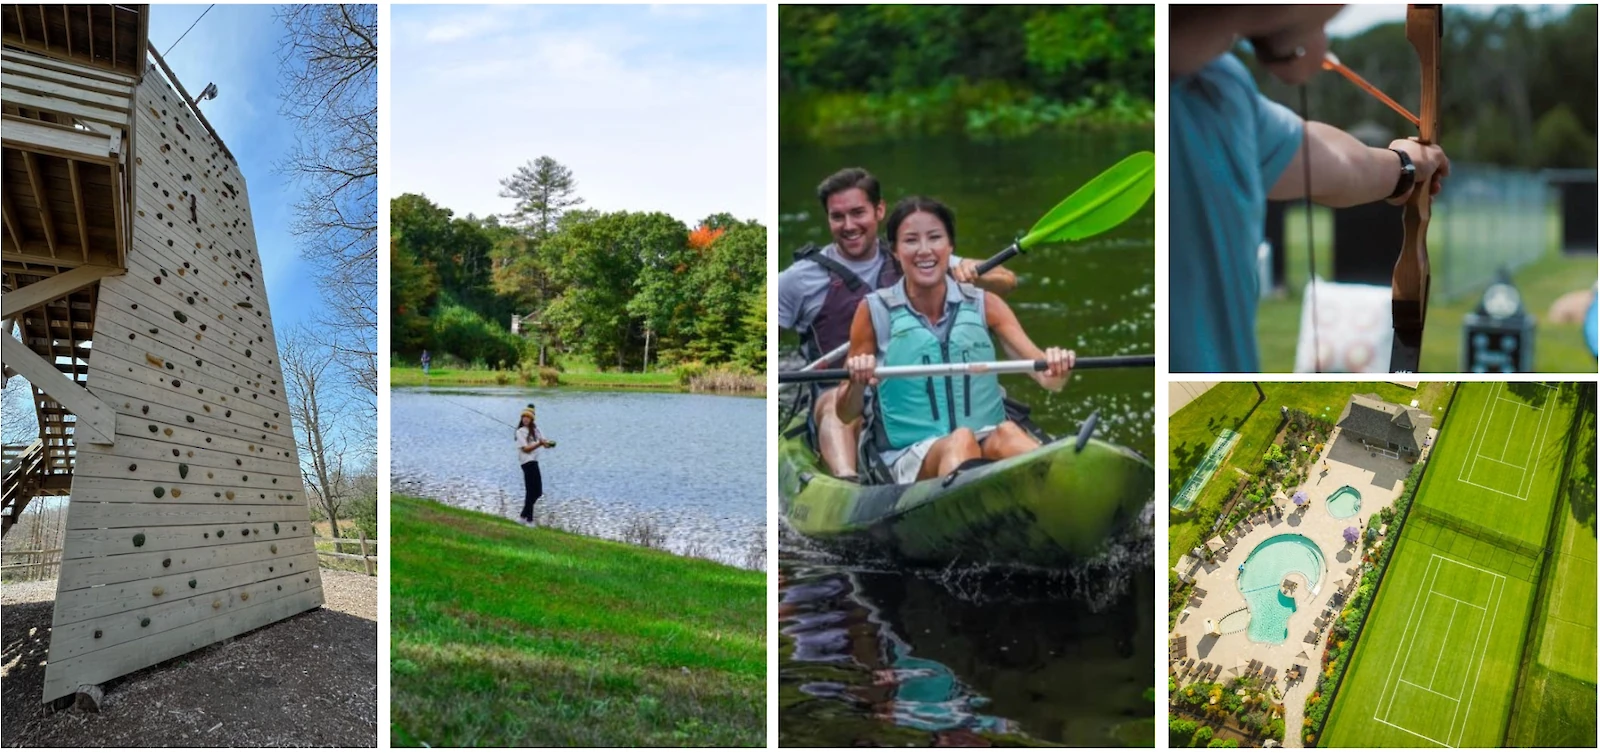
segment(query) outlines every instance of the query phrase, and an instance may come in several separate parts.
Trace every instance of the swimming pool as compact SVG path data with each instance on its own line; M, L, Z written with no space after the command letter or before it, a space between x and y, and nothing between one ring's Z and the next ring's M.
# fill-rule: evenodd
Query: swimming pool
M1329 514L1336 519L1341 519L1355 516L1360 511L1362 498L1359 492L1351 486L1346 485L1339 489L1327 498L1327 505Z
M1280 587L1285 575L1296 573L1304 578L1311 594L1317 593L1326 570L1325 560L1319 546L1300 534L1281 534L1269 538L1254 549L1241 567L1238 584L1250 611L1248 634L1250 640L1261 643L1280 644L1288 638L1288 620L1297 610L1295 599L1284 595Z

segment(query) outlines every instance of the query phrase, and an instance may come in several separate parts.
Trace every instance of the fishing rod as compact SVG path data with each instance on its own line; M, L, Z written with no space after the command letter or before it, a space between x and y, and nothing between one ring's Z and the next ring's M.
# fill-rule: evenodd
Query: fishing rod
M492 416L488 414L467 406L440 396L440 399L457 407L466 410L493 422L498 426L503 426L503 420ZM557 444L553 441L547 441L546 447L553 449ZM528 403L527 408L531 409L534 407L532 403Z

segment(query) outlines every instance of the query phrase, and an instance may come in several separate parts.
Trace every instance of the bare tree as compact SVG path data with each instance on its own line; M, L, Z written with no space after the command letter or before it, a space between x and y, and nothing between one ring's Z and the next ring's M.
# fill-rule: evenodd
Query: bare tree
M302 257L315 267L326 308L320 313L321 341L330 348L374 413L376 409L377 375L377 87L377 5L301 5L282 6L277 15L287 31L278 51L283 86L281 113L297 123L296 144L277 168L297 180L303 191L292 230L300 241Z
M280 344L280 358L303 477L309 493L329 519L333 538L339 538L340 511L350 487L346 477L347 456L353 452L345 424L348 402L340 400L328 377L328 371L332 363L330 348L321 343L304 327L297 327Z

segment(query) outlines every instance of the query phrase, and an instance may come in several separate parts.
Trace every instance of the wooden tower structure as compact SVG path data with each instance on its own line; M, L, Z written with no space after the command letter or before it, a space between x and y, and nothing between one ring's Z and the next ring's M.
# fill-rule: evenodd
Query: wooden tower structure
M67 494L70 498L43 697L46 702L321 605L322 594L308 511L243 176L236 161L158 54L147 46L148 5L5 5L0 20L0 66L3 70L3 231L0 235L4 332L0 353L7 379L18 373L32 385L40 439L5 466L3 522L7 530L35 496Z

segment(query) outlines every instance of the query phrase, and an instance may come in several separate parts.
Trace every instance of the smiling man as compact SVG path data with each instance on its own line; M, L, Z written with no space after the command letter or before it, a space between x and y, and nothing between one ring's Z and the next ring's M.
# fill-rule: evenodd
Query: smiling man
M796 252L796 262L778 277L778 325L800 335L804 357L811 362L849 342L850 326L860 301L869 293L898 282L903 274L879 234L879 224L886 214L879 181L863 168L846 168L826 178L816 190L826 216L833 242L821 249L809 244ZM817 397L813 412L821 453L834 474L841 478L855 478L860 420L845 425L836 415L837 388L826 388ZM951 256L950 273L958 282L969 283L1000 295L1008 294L1017 285L1014 274L1000 266L981 276L977 276L977 261Z

